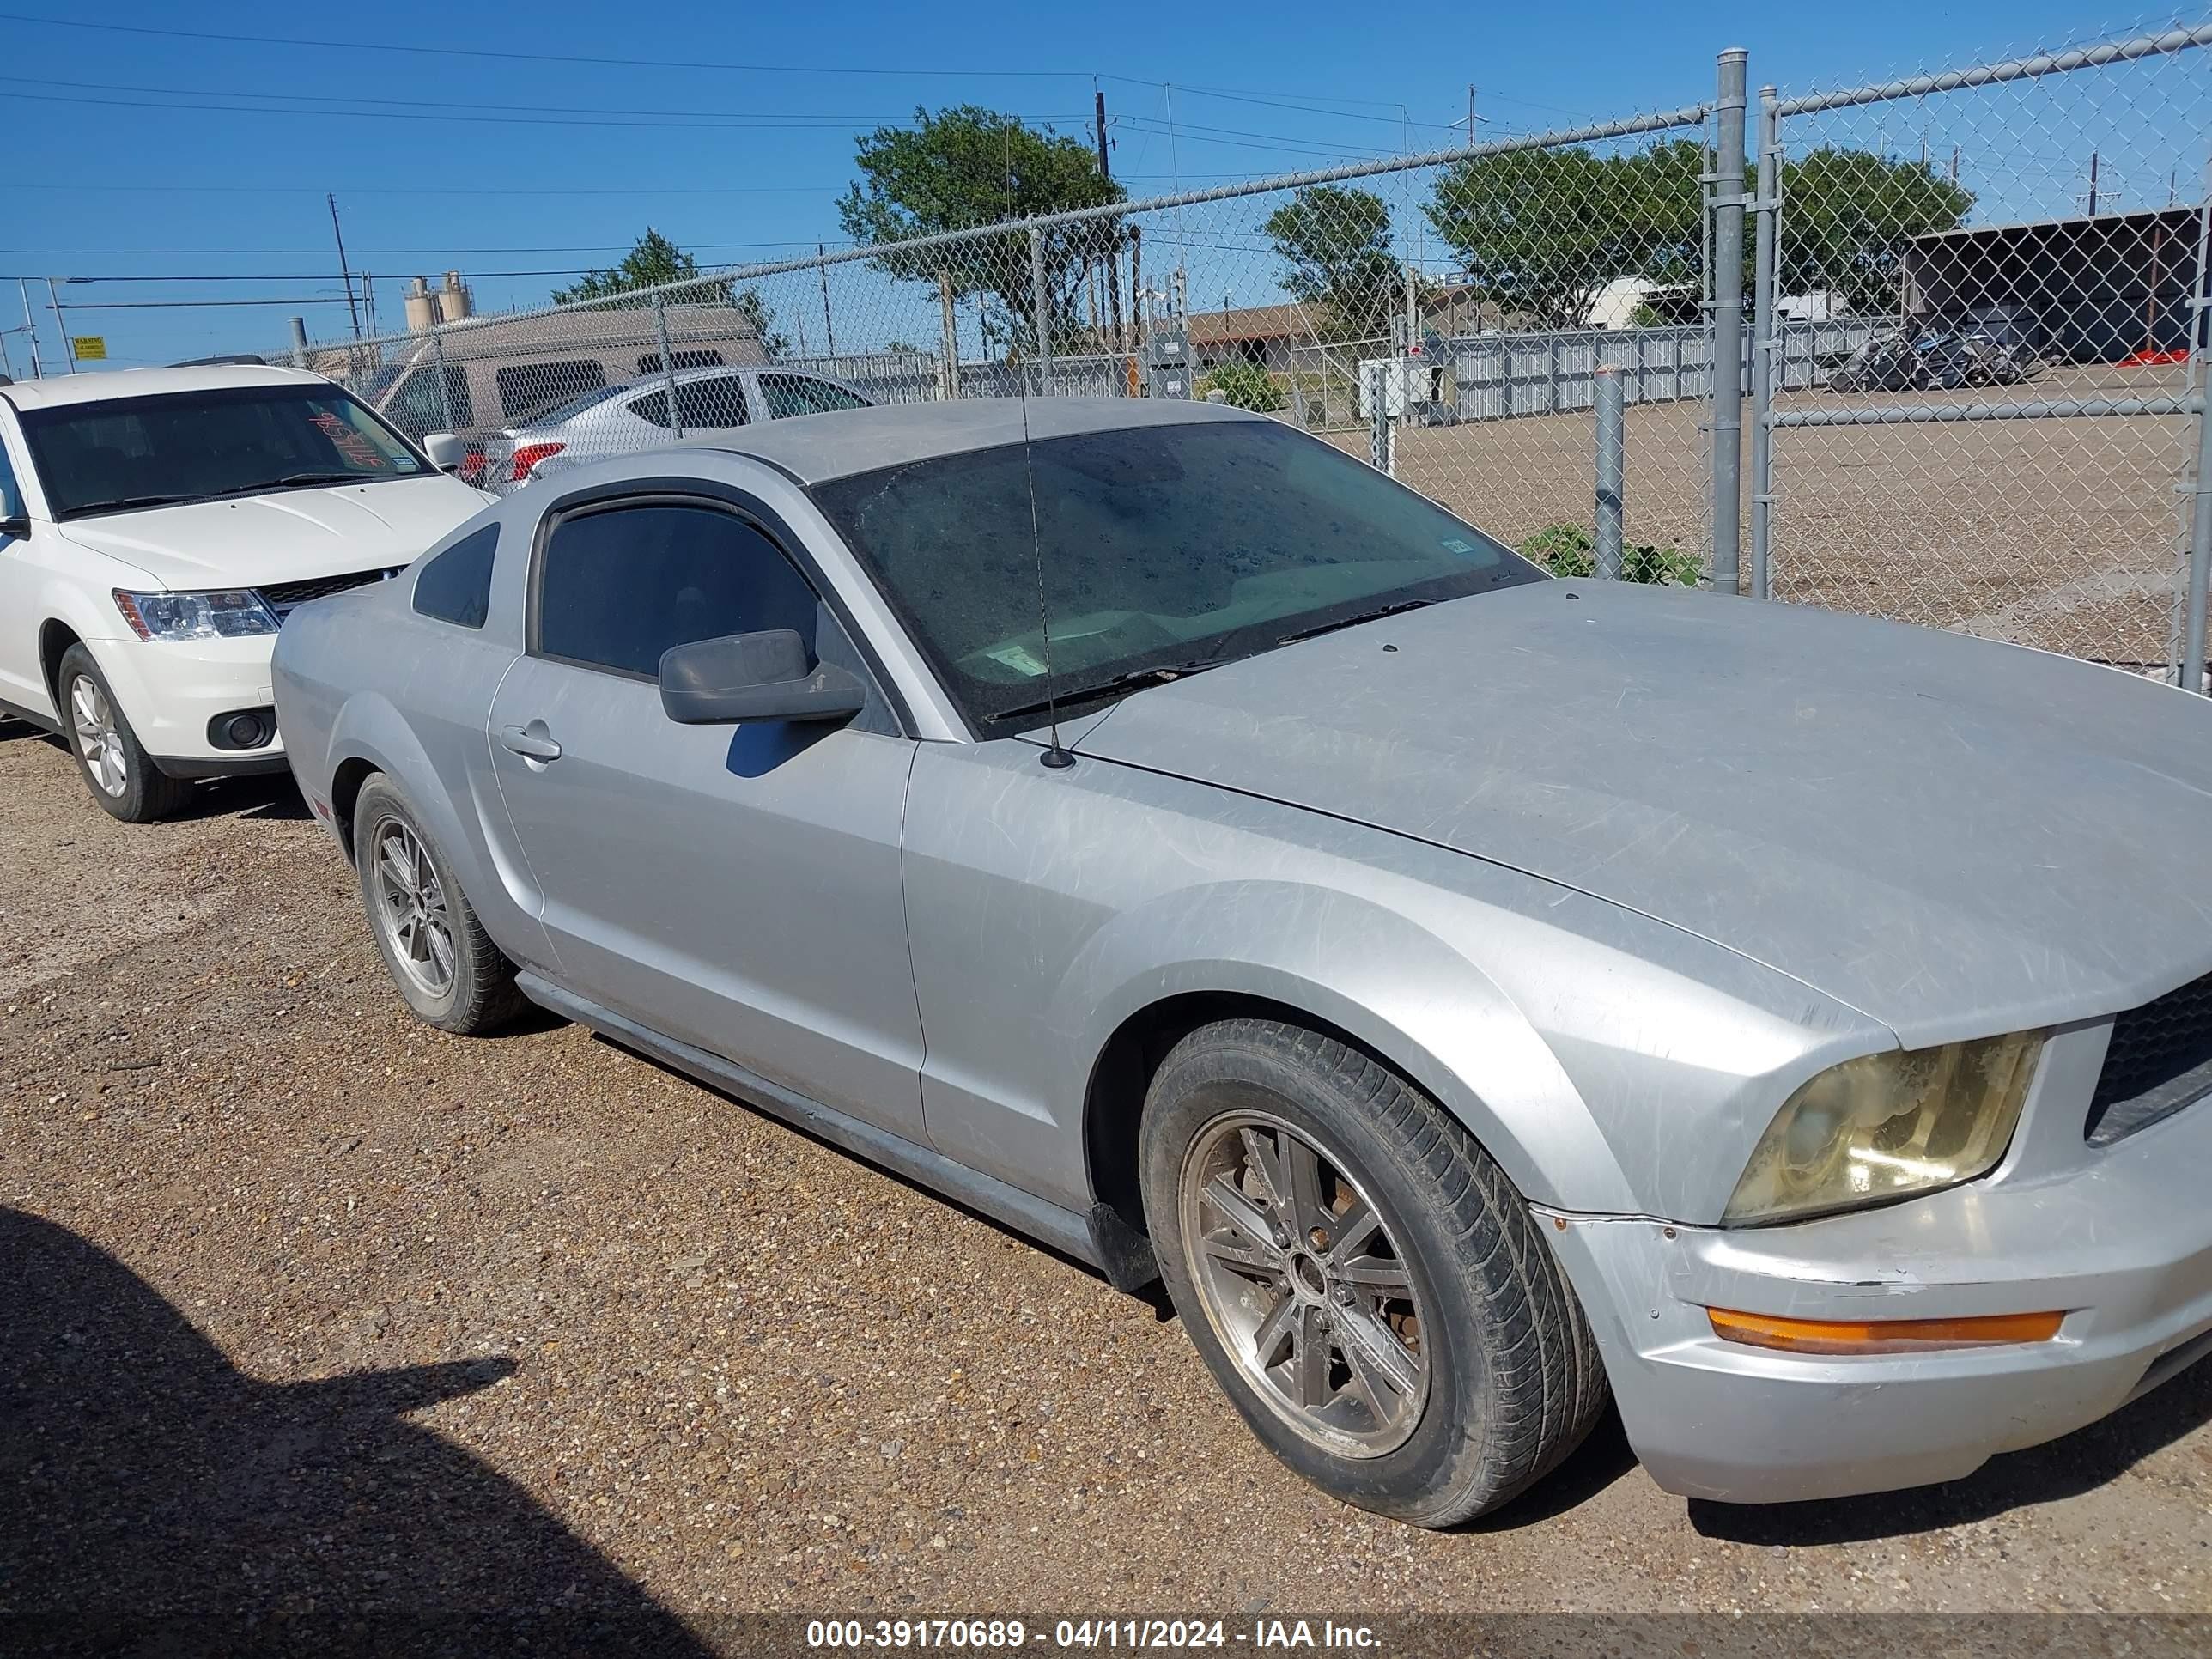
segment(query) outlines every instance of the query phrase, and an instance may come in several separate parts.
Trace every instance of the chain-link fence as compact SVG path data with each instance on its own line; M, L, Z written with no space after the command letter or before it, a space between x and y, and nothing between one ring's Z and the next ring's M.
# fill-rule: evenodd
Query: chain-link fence
M1819 355L1811 374L1773 385L1771 418L1753 422L1754 570L1775 596L1947 627L2133 667L2166 670L2181 657L2197 446L2207 134L2212 131L2212 31L2199 27L1847 90L1760 99L1757 168L1772 217L1757 261L1758 315L1879 318L1869 338Z
M411 297L408 334L298 345L297 358L345 380L411 434L452 431L467 446L464 473L499 490L611 453L853 404L1014 395L1212 397L1273 413L1353 451L1559 570L1692 580L1968 630L2136 666L2180 665L2187 614L2199 385L2212 26L1832 94L1747 95L1745 54L1722 53L1712 101L1660 113L729 270L531 313L441 319L441 293Z

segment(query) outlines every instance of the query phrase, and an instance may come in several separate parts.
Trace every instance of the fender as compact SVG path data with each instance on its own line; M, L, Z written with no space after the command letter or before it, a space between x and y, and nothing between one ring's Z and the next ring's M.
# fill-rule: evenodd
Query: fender
M1130 1018L1168 998L1200 991L1261 997L1299 1009L1342 1029L1388 1061L1460 1119L1531 1200L1582 1209L1633 1210L1632 1189L1586 1104L1545 1042L1503 989L1461 950L1408 917L1364 896L1285 882L1254 880L1180 890L1116 916L1086 942L1051 1000L1051 1026L1078 1034L1070 1051L1085 1058L1082 1071L1060 1080L1070 1100L1064 1121L1079 1121L1091 1074L1111 1036ZM1158 947L1168 939L1212 951L1163 962Z

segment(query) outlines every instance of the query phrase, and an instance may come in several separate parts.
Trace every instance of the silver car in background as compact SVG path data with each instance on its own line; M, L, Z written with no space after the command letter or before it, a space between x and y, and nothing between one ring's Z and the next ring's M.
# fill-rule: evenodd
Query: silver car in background
M1814 1498L1933 1482L2093 1422L2212 1346L2212 868L2203 855L2212 713L2203 700L2098 666L1923 629L1685 590L1552 579L1432 503L1286 424L1202 404L1054 398L884 408L769 423L569 473L493 507L395 580L302 608L278 639L275 691L289 755L312 807L355 865L373 933L408 1005L445 1030L485 1031L532 1000L999 1218L1135 1288L1161 1278L1196 1348L1254 1431L1291 1468L1346 1501L1432 1526L1495 1507L1556 1465L1613 1396L1649 1472L1669 1492L1745 1502Z
M869 407L874 400L846 382L800 368L769 367L705 367L647 375L621 384L595 388L484 440L479 485L500 494L526 482L618 456L664 447L678 438L721 438L757 422Z

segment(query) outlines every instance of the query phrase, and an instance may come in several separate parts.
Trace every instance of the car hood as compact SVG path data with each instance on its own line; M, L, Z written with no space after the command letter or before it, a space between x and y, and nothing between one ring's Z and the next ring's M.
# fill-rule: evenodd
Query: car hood
M1803 607L1583 580L1539 582L1431 607L1297 644L1128 696L1079 740L1078 752L1261 796L1445 846L1589 893L1688 930L1793 976L1887 1024L1908 1047L2130 1008L2212 969L2212 703L2119 672L2018 647Z
M486 504L486 496L454 479L441 474L346 486L303 488L270 495L168 507L68 521L59 528L70 541L141 568L167 586L179 590L285 582L404 565Z

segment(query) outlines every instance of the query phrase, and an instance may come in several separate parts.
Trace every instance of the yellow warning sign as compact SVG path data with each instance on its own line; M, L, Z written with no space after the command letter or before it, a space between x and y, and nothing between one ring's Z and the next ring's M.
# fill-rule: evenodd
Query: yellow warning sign
M70 344L74 356L79 361L94 361L104 360L108 356L104 337L95 336L71 337Z

